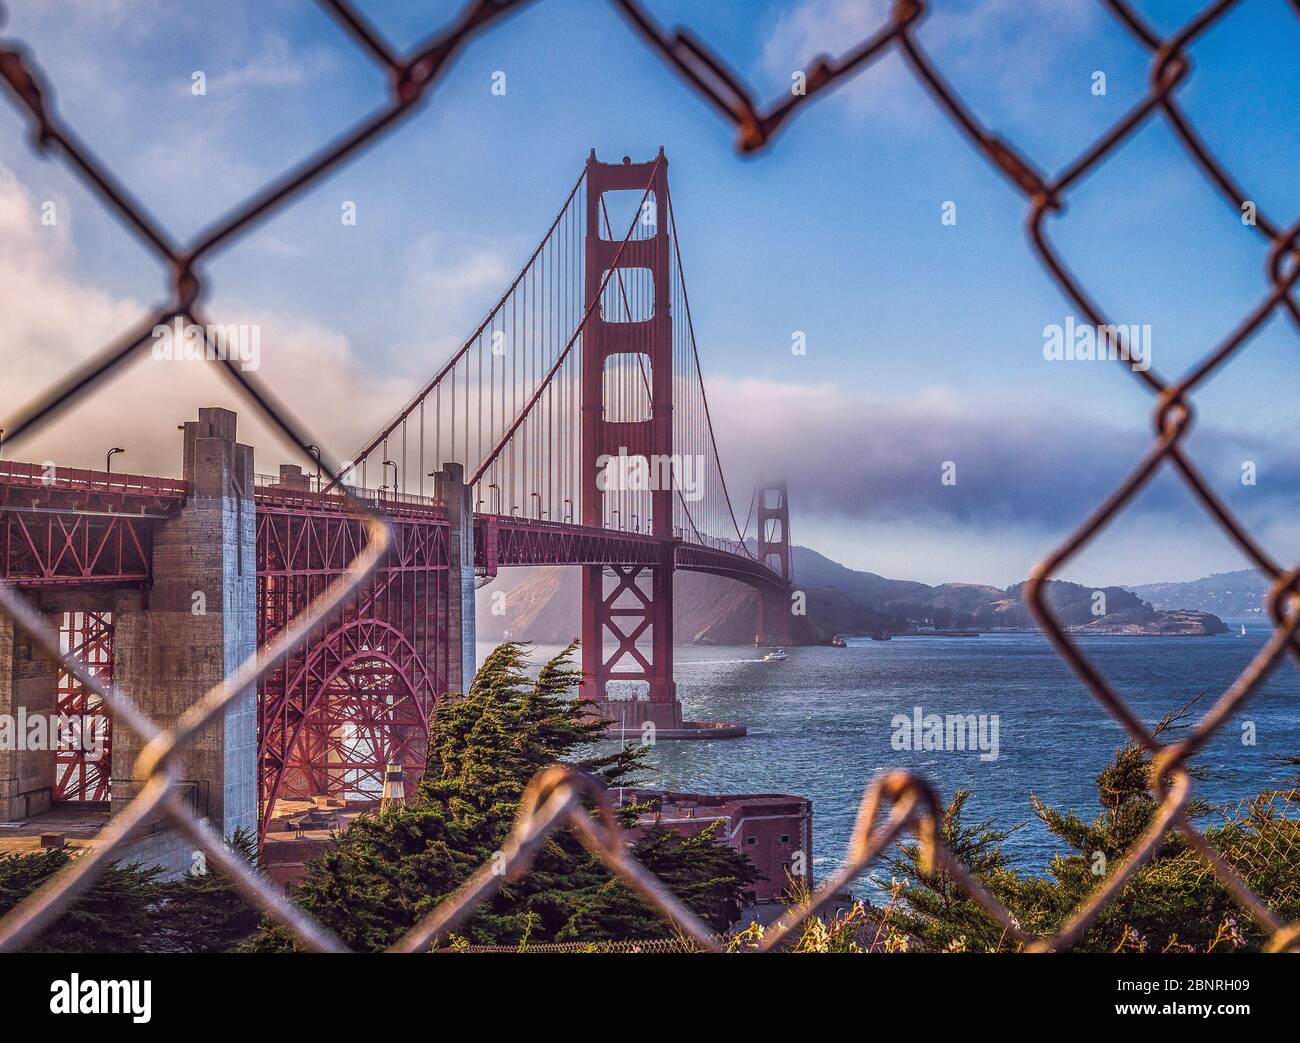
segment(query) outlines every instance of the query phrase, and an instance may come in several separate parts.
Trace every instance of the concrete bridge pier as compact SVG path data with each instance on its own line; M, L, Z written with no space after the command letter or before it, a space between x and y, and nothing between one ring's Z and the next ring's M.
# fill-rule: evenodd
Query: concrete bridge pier
M55 755L48 743L40 743L41 749L27 749L28 721L42 714L48 720L56 710L58 668L7 615L0 618L0 711L13 732L0 746L0 821L19 821L49 810L52 801L55 776ZM58 631L62 617L62 612L43 611L48 625Z
M190 491L183 509L155 529L151 588L120 593L114 616L114 679L155 720L166 727L255 653L257 642L256 530L252 447L236 441L236 413L221 408L202 408L198 420L184 424L184 476ZM225 837L240 827L257 832L257 710L255 686L249 686L209 725L185 743L174 768L195 813ZM192 846L159 820L142 830L127 857L181 871L191 866ZM136 794L143 783L132 770L142 742L122 727L113 734L111 800L115 814Z

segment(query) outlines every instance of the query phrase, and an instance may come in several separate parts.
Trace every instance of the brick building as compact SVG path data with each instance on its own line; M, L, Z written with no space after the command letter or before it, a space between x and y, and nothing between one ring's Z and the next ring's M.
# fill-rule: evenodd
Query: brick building
M631 831L635 837L656 824L687 835L696 835L716 822L721 823L716 835L717 841L748 855L762 877L755 885L755 903L759 906L781 903L787 888L787 872L800 877L812 888L812 801L787 794L739 794L709 795L637 789L622 791L623 804L658 802L658 809L641 815Z
M641 789L617 791L623 805L657 803L657 810L643 813L628 831L633 841L655 823L686 835L699 834L717 821L716 841L747 854L762 877L754 886L754 902L745 917L769 921L785 908L787 873L803 877L811 889L812 802L805 798L781 794L706 795ZM377 810L375 801L328 801L321 797L316 801L280 801L266 837L263 859L268 875L281 886L302 882L306 864L334 845L336 833L346 828L357 815Z

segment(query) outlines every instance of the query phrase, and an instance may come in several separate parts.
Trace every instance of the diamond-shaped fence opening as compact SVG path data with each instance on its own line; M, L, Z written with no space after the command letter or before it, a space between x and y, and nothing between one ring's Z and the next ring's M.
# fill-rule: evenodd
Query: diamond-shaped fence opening
M1253 333L1279 311L1300 331L1300 306L1294 289L1300 270L1300 224L1287 227L1259 212L1254 227L1268 248L1268 279L1238 321L1192 371L1172 383L1151 370L1135 373L1154 397L1154 436L1149 452L1111 496L1032 572L1025 596L1055 648L1085 686L1156 758L1151 785L1160 803L1147 834L1052 938L1032 938L962 867L938 838L939 798L921 778L894 771L867 788L844 867L764 935L760 950L779 948L804 919L827 907L844 885L909 832L920 838L923 869L943 868L1024 948L1043 950L1068 948L1171 830L1178 830L1269 938L1270 950L1300 945L1300 920L1288 925L1250 885L1260 860L1297 842L1293 797L1237 808L1212 845L1183 814L1193 786L1184 766L1287 651L1300 660L1300 573L1273 561L1204 481L1181 443L1194 414L1192 392L1247 346ZM1044 581L1109 523L1161 468L1172 468L1223 532L1273 582L1274 635L1253 662L1180 742L1162 747L1054 620L1046 606ZM891 18L866 40L804 69L804 89L765 109L719 55L687 29L663 31L637 0L611 0L632 28L667 65L737 128L741 151L760 150L813 100L885 54L895 51L958 131L1027 200L1029 243L1064 295L1095 325L1108 325L1103 305L1092 298L1050 241L1047 218L1060 212L1069 190L1149 120L1165 120L1195 166L1236 211L1251 198L1201 139L1178 105L1177 93L1190 74L1187 49L1235 7L1239 0L1216 0L1170 37L1162 39L1124 0L1102 0L1103 6L1151 56L1150 84L1143 99L1062 172L1049 177L1013 145L983 126L946 80L916 37L927 8L920 0L897 0ZM173 297L142 327L127 332L6 424L10 443L51 420L58 411L130 358L156 324L180 315L202 325L203 261L370 145L429 98L446 64L462 45L523 5L525 0L471 0L453 21L407 55L396 51L348 0L319 0L366 56L389 75L389 95L374 113L256 193L188 246L178 244L60 120L50 103L36 60L16 41L0 38L0 72L11 103L28 119L35 147L66 162L128 229L156 254L170 275ZM234 697L306 638L306 624L292 627L202 698L172 730L163 731L86 661L66 660L70 680L111 707L115 727L126 728L145 743L136 770L147 782L88 852L0 920L0 949L20 948L58 917L147 815L160 808L255 905L288 927L307 949L338 950L343 945L225 850L220 839L194 818L168 768L170 756ZM508 876L522 873L549 832L567 827L697 947L716 950L722 943L633 859L600 787L571 769L553 768L538 775L527 790L501 866L484 866L394 947L419 952L455 928ZM221 370L311 465L308 433L261 384L231 363ZM382 519L356 502L371 531L370 548L312 607L311 616L322 616L363 579L386 547L388 531ZM53 657L60 656L59 637L13 588L0 584L0 608ZM1292 894L1269 896L1284 908ZM338 478L333 460L322 462Z
M1295 874L1277 873L1277 867L1300 866L1300 789L1286 789L1265 792L1220 809L1208 819L1197 824L1211 838L1216 848L1237 873L1264 894L1272 907L1281 910L1295 910L1300 907L1300 879L1294 879ZM1199 867L1201 876L1211 873L1212 869L1190 852L1182 856Z

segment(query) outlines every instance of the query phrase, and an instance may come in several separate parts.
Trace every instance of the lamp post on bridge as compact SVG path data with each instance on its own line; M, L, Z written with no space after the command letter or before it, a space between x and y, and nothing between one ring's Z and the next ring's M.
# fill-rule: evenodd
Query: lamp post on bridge
M106 473L111 473L111 460L115 454L121 454L125 452L125 449L120 447L113 447L106 453Z
M382 461L382 468L392 467L394 475L392 486L393 498L396 499L398 494L399 482L398 466L396 462L387 459Z
M305 447L307 451L316 461L315 491L320 492L322 467L321 460L321 450L319 446L312 444Z

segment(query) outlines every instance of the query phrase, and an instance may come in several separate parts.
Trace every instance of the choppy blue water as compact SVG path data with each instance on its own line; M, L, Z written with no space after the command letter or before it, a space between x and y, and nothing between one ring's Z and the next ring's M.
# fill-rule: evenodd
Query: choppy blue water
M762 663L754 647L680 647L675 651L679 696L687 719L741 721L749 735L735 740L660 743L650 751L651 786L699 792L787 792L811 798L814 806L814 869L821 878L840 864L863 790L875 774L896 766L925 773L946 801L959 785L974 788L966 815L1008 827L1024 823L1005 848L1024 872L1042 873L1060 845L1031 813L1030 793L1089 818L1098 811L1094 779L1123 741L1121 728L1076 680L1039 634L1007 634L973 638L897 637L886 643L853 638L848 648L792 648L784 663ZM1268 639L1267 624L1246 621L1247 637L1235 636L1240 621L1232 621L1233 634L1207 638L1087 637L1080 646L1148 723L1203 691L1207 695L1194 709L1199 716L1230 683ZM1300 681L1291 660L1285 660L1194 762L1212 776L1195 783L1196 795L1228 805L1290 776L1290 770L1267 759L1270 754L1300 755ZM897 751L891 748L892 719L918 706L928 712L998 715L998 759L982 761L978 751ZM1245 721L1255 722L1255 746L1242 743ZM538 658L554 650L537 648Z

